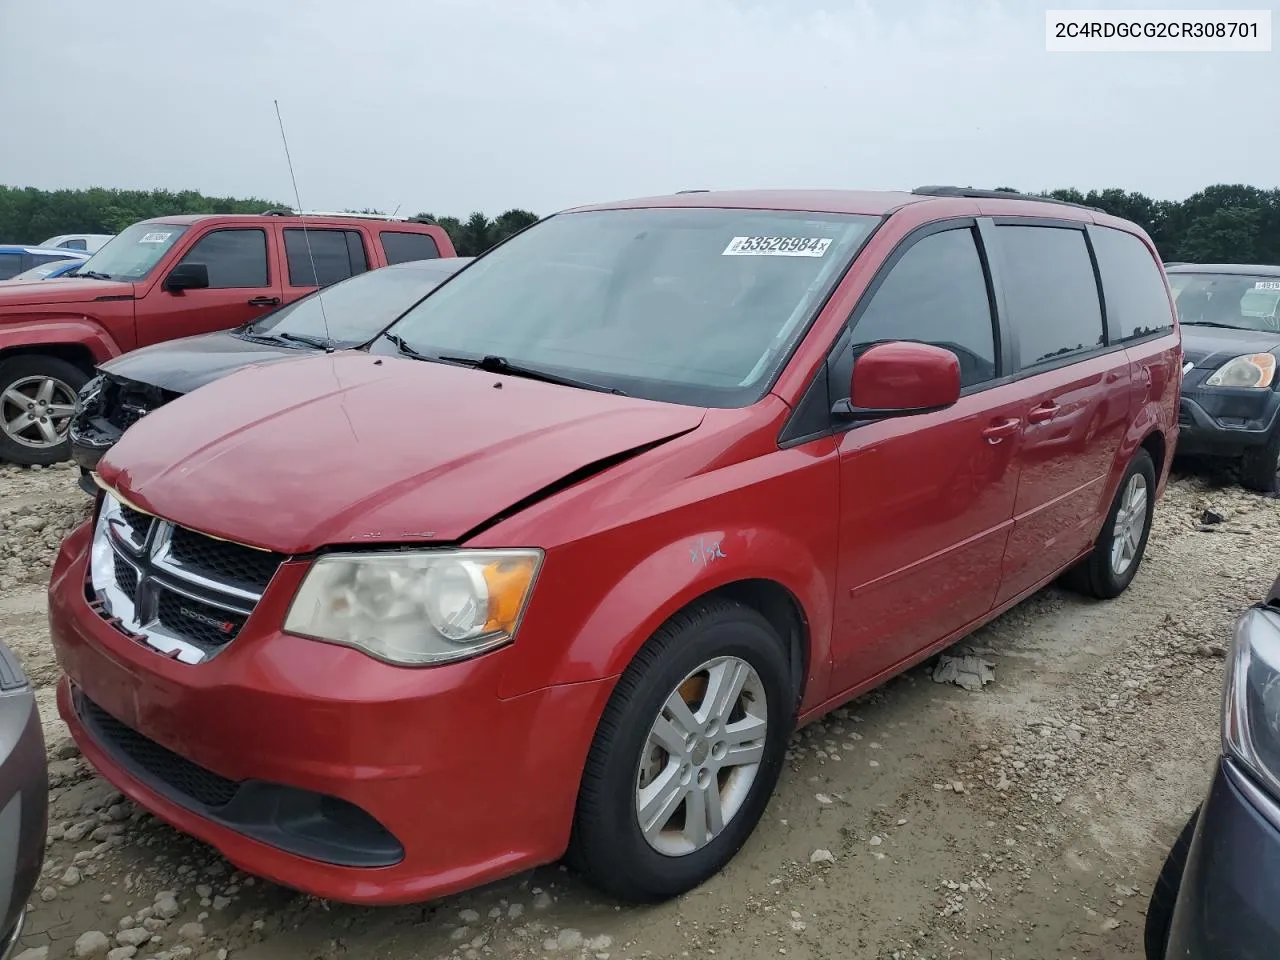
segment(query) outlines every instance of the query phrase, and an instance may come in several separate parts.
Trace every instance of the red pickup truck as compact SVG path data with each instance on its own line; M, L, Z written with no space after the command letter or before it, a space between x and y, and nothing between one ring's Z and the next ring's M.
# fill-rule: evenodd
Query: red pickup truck
M78 391L97 364L132 349L166 340L238 326L316 289L364 271L404 261L456 256L451 240L441 226L416 221L363 215L271 213L249 215L191 215L163 217L137 223L121 232L67 279L0 283L0 459L22 464L50 464L68 457L67 431Z

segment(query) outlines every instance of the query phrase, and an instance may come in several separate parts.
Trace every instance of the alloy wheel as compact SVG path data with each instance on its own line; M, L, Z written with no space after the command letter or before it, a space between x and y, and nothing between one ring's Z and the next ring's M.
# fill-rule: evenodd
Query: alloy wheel
M65 439L74 410L76 391L67 383L55 377L43 376L28 376L12 382L0 396L0 427L8 438L23 446L38 449L55 447Z
M1129 480L1124 490L1114 523L1111 550L1111 568L1116 577L1123 576L1134 562L1144 535L1147 522L1148 489L1145 477L1136 472Z

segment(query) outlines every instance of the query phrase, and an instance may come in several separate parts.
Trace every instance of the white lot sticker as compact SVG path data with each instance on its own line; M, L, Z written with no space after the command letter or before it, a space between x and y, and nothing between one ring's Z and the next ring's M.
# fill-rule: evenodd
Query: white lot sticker
M172 232L151 232L144 235L139 239L138 243L163 243L172 236Z
M721 255L728 256L770 256L823 257L833 240L829 238L775 237L733 237Z
M1270 290L1280 291L1280 280L1272 280L1270 281L1257 281L1255 284L1255 289Z

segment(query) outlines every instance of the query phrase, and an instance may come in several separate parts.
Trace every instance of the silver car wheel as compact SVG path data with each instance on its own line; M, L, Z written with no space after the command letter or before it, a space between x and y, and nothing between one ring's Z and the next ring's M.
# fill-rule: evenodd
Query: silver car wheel
M29 376L14 381L0 395L0 427L9 439L23 446L38 449L53 448L64 441L74 410L76 392L69 384L55 377L43 376Z
M647 736L636 775L635 812L644 838L654 850L667 856L683 856L701 849L717 837L745 803L764 756L769 717L764 686L756 669L738 657L720 657L702 664L686 676L667 697Z
M1147 519L1148 488L1146 478L1140 473L1135 473L1125 487L1115 519L1111 549L1111 567L1115 576L1123 576L1134 563L1146 529Z

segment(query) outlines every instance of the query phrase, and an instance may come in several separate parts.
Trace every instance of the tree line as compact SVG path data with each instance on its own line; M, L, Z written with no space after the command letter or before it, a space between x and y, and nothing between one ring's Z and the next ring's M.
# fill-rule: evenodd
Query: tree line
M1280 188L1266 189L1240 184L1216 184L1179 201L1157 200L1140 193L1115 188L1085 192L1072 188L1037 191L1036 195L1088 205L1136 222L1148 231L1166 261L1262 263L1280 264ZM50 236L66 233L114 233L139 220L165 215L209 213L257 213L272 209L286 209L290 206L255 198L210 197L194 191L92 189L43 191L38 189L0 186L0 242L36 243ZM512 209L492 218L479 211L464 219L421 212L417 217L437 223L448 232L460 256L475 256L539 219L528 210ZM347 211L376 214L380 210Z

